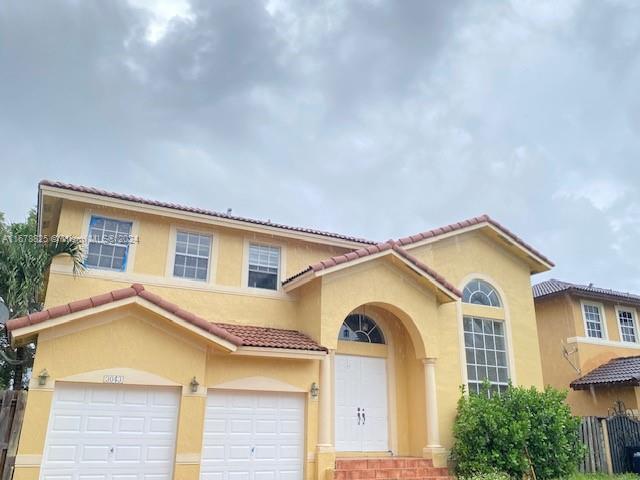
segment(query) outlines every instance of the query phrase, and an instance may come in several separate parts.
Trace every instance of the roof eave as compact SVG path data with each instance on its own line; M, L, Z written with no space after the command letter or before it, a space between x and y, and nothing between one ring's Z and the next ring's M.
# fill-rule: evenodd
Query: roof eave
M437 242L453 236L459 235L482 229L489 229L496 237L509 245L529 265L531 274L543 273L553 268L555 264L542 257L534 250L526 247L512 237L510 233L498 228L494 223L489 220L484 221L461 228L455 229L410 243L403 244L402 247L409 250L428 244Z
M317 278L348 268L367 262L390 255L412 270L429 283L436 291L443 303L447 303L446 298L450 301L456 301L461 297L456 293L445 288L437 280L427 273L418 268L405 258L400 255L393 249L388 249L383 251L354 260L316 271L310 268L305 272L283 285L284 292L289 292Z
M328 234L298 231L274 225L265 225L258 223L194 212L183 209L154 205L108 196L58 187L39 183L39 197L49 196L58 198L87 203L87 200L98 201L105 203L117 208L179 218L232 228L236 228L269 235L275 234L300 240L346 248L358 248L375 244L375 241L338 238Z

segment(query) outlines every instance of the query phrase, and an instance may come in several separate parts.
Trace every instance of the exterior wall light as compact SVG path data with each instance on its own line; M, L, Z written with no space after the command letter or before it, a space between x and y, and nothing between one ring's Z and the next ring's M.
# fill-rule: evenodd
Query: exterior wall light
M316 382L313 382L310 389L310 393L311 397L313 400L317 400L319 395L319 388Z
M47 370L45 369L43 369L38 376L38 385L41 386L45 386L47 382L48 377L50 376Z
M197 381L195 376L194 376L191 381L190 384L190 389L191 393L197 393L199 385L199 382Z

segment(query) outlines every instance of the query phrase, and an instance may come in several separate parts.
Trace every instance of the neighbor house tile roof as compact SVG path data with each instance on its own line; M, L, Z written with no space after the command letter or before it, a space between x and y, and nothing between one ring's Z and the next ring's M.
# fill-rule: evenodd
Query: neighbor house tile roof
M57 306L8 321L6 325L8 331L12 331L29 326L38 324L73 313L88 310L106 304L132 297L138 296L171 313L185 321L207 332L224 339L237 346L246 346L321 351L327 350L301 332L296 331L254 326L213 323L183 309L176 305L145 289L143 285L134 284L129 287L120 289Z
M406 246L423 240L440 236L452 232L484 223L491 225L514 242L530 253L545 262L550 266L554 266L553 262L514 233L492 218L485 214L480 216L471 218L466 220L423 232L399 239L397 243L401 246Z
M592 284L588 285L575 284L554 279L550 279L539 283L532 287L534 298L539 298L564 292L591 297L602 298L607 298L634 303L640 303L640 295L632 294L627 292L623 292L597 287Z
M575 390L587 389L591 387L621 385L636 386L640 386L640 356L632 356L628 357L623 357L615 358L591 371L582 377L570 383L571 388Z
M379 253L392 250L404 259L426 274L433 278L438 284L460 298L463 294L452 284L434 270L399 246L398 242L389 239L388 241L365 247L340 255L334 256L308 266L307 268L285 280L282 284L287 284L299 277L309 272L317 272L339 265L344 264Z
M71 191L96 195L153 206L172 209L235 221L270 227L302 233L317 235L342 240L364 244L375 244L376 242L362 238L319 230L310 228L289 226L269 221L258 220L209 210L172 203L148 199L132 195L117 193L91 187L77 185L54 181L42 180L40 186L47 186Z

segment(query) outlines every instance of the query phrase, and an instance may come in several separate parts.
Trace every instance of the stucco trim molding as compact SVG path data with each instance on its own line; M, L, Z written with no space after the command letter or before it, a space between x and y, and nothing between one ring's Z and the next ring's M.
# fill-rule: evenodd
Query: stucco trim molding
M307 389L301 388L273 378L261 376L254 376L252 377L247 377L212 385L212 386L207 387L211 389L234 390L266 391L277 392L307 393Z
M110 368L106 369L90 371L55 379L56 382L91 383L113 383L111 382L106 382L105 378L123 377L121 384L126 385L155 386L161 386L182 387L182 385L160 376L149 372L130 368Z
M40 467L42 462L42 454L17 454L15 460L15 467Z
M602 339L593 338L589 337L571 337L567 339L567 343L572 344L572 343L597 345L611 347L627 348L628 349L640 350L640 344Z
M325 357L327 353L323 351L302 350L294 349L272 348L241 346L231 353L233 356L251 356L258 357L281 358L309 360L319 360Z
M188 465L200 465L201 461L201 453L176 453L175 464Z

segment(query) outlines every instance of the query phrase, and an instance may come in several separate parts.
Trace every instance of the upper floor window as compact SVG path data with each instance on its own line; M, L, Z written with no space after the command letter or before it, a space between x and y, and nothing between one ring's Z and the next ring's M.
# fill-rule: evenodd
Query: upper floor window
M593 338L604 338L604 327L602 310L600 304L590 303L582 303L586 335Z
M617 312L620 330L621 341L628 342L637 343L637 336L635 322L635 311L630 309L625 309L619 308Z
M176 237L175 253L174 262L173 275L177 277L202 281L207 281L211 250L211 236L203 234L183 231L178 231Z
M256 244L250 244L249 249L248 278L248 286L258 288L277 290L278 286L280 262L280 248L272 246Z
M131 241L132 222L118 220L96 216L92 216L90 222L89 228L87 256L85 260L85 266L92 268L105 269L119 271L125 271L128 252Z
M351 341L368 343L383 344L385 343L384 337L382 332L374 320L367 316L362 314L350 314L344 321L339 334L339 340L346 341Z
M480 393L484 382L489 381L492 392L503 392L507 389L509 380L507 352L504 323L496 320L464 316L463 320L468 382L469 392L474 393Z
M500 307L501 303L500 298L495 289L487 282L479 279L472 279L464 288L462 302L467 303L496 307Z

